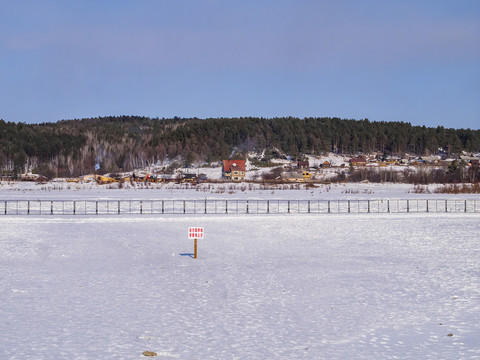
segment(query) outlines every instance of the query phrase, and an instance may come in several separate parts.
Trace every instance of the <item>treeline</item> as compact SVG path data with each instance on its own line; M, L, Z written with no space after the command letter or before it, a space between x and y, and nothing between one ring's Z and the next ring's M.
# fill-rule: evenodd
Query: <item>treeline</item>
M284 154L292 156L330 152L349 154L379 152L386 155L401 155L406 154L429 155L441 148L448 154L457 154L463 151L480 153L480 130L435 128L421 127L402 122L371 122L367 120L348 120L336 118L242 118L212 118L208 119L184 118L161 119L131 116L120 116L60 121L56 123L29 124L0 121L0 168L3 173L19 174L28 169L47 176L76 176L94 171L97 166L100 172L129 171L167 159L179 159L187 165L198 162L213 162L227 158L236 152L236 156L244 156L249 151L264 151L264 160Z

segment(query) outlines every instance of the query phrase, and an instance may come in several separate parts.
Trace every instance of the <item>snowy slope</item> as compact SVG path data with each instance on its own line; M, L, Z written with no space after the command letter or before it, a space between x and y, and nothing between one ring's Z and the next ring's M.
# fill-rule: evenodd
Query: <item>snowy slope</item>
M93 217L0 216L0 333L0 359L141 359L143 351L155 351L160 359L465 359L480 358L480 223L478 214L348 214L342 215L137 216ZM205 226L206 238L199 243L199 259L192 259L193 244L186 236L188 226Z

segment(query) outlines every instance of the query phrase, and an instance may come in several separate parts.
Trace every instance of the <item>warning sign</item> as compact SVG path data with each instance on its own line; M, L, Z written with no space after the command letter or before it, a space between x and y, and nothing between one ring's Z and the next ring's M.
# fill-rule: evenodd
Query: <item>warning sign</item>
M203 239L204 237L204 228L202 227L189 227L188 230L188 239Z

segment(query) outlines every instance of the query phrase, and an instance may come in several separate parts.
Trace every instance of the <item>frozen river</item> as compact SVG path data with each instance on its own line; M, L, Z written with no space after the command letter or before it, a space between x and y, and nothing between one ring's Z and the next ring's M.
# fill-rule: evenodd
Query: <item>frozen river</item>
M212 215L48 216L0 216L0 333L0 359L142 359L142 351L154 351L162 359L455 359L479 358L480 352L480 216L472 213L432 214L408 213L407 214L333 214L322 216L312 214ZM192 259L193 245L187 238L188 226L203 226L207 237L199 242L197 259Z

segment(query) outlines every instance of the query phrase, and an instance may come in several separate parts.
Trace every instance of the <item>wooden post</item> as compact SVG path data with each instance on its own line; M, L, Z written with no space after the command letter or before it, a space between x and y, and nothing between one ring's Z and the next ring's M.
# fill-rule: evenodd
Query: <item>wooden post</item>
M197 239L194 239L194 258L197 259Z

